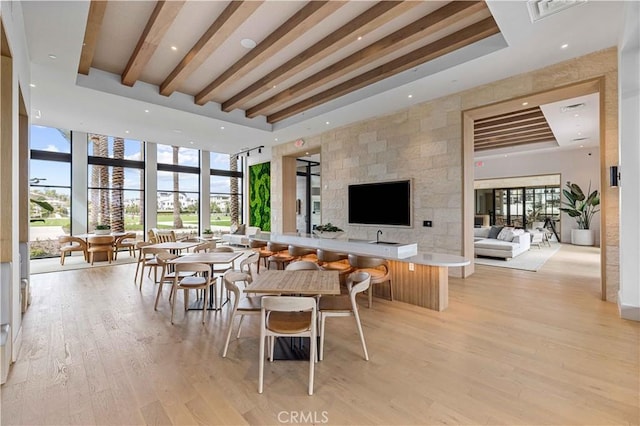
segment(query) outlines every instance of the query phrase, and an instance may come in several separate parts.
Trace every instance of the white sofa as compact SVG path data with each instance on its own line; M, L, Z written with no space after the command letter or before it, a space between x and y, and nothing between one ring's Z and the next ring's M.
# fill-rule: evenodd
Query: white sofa
M531 242L531 235L523 230L513 230L513 228L503 228L497 236L498 238L489 238L490 234L495 235L495 228L492 234L492 227L483 227L481 228L474 228L474 247L476 256L484 256L502 258L507 260L515 257L529 250Z
M260 228L256 227L246 226L244 233L234 233L226 234L222 235L222 239L230 245L235 245L248 247L250 237L260 232Z

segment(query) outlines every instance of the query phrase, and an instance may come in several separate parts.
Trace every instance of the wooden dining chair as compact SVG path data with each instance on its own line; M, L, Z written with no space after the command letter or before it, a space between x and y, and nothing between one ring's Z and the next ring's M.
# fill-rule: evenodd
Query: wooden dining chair
M320 342L319 359L323 360L323 355L325 331L325 324L326 318L330 317L353 316L355 320L362 346L365 360L369 361L369 358L356 301L357 294L369 289L371 276L365 272L356 272L347 276L347 286L349 290L349 295L325 295L320 298L318 309L318 317L320 325Z
M272 263L276 263L276 269L284 269L288 263L294 260L294 257L289 254L288 249L288 245L271 242L268 242L267 246L267 250L273 253L267 260L267 268L269 269Z
M77 237L69 236L61 236L58 240L60 247L60 261L61 265L64 265L65 256L69 253L76 251L82 251L85 261L88 261L87 244L83 239Z
M389 265L387 260L380 258L350 254L348 256L350 265L354 268L355 272L366 272L370 274L371 278L370 282L371 286L387 282L389 283L390 300L393 300L393 289ZM370 308L372 304L372 288L370 287L368 291L368 307Z
M129 253L130 256L135 256L136 242L137 237L135 233L130 232L116 238L114 244L114 260L117 260L118 251L121 249L126 249Z
M227 334L222 356L226 357L235 318L239 316L238 330L236 338L240 338L242 323L245 315L259 315L261 311L261 302L262 296L251 296L243 297L237 282L251 283L253 276L249 273L229 270L223 276L224 286L228 293L234 293L233 306L229 314Z
M259 377L258 392L263 393L265 341L269 339L269 359L273 362L273 354L276 337L310 337L309 379L308 394L313 395L314 367L317 355L316 344L317 329L316 320L316 299L308 297L276 296L264 296L261 301L261 313L259 363Z
M135 248L138 252L138 256L137 261L136 270L134 278L134 283L137 283L137 279L140 267L143 262L143 254L142 247L148 246L152 244L151 242L142 241L138 241L140 242L137 242Z
M141 248L141 254L142 258L141 265L141 270L139 288L141 292L142 285L144 278L144 269L149 267L148 273L150 276L151 269L154 268L154 282L157 282L158 277L157 274L158 269L160 266L157 261L156 255L160 253L167 253L169 252L165 249L153 247L145 246Z
M267 265L267 259L275 253L267 249L267 243L263 241L259 241L250 239L249 244L250 248L259 253L259 257L263 260L265 268ZM257 266L259 271L259 266L260 268L259 262Z
M216 248L216 242L214 241L210 241L208 242L203 242L194 247L193 250L194 253L209 252Z
M95 253L102 252L106 253L109 264L112 262L113 256L113 251L114 247L113 245L115 240L113 236L108 235L106 236L92 236L88 238L87 243L87 252L92 266L94 263Z
M177 275L180 280L185 277L194 275L195 273L190 271L176 272L172 264L168 263L169 261L178 257L177 255L166 252L161 252L156 254L155 259L158 265L161 269L161 276L159 282L157 294L154 306L154 310L157 310L158 303L162 293L164 283L170 283L172 284ZM170 291L170 296L169 301L171 302L172 291Z
M215 281L211 281L211 271L209 265L201 263L175 263L175 274L172 290L171 301L171 323L174 324L174 310L177 299L177 290L183 290L184 307L187 312L189 304L189 290L204 290L204 295L202 311L202 322L204 325L206 312L208 305L208 297L211 285L215 286ZM193 274L180 279L180 274L188 273ZM214 304L218 303L214 299Z
M317 254L318 262L321 270L334 271L338 271L341 288L341 292L346 290L346 276L352 272L353 272L353 267L348 262L348 254L333 252L321 249L317 249Z

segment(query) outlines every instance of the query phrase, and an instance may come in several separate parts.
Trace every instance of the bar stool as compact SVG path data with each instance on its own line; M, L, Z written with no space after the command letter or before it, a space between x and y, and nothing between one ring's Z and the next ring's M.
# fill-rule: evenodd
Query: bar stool
M370 285L379 284L386 282L389 282L390 296L390 300L393 301L393 289L391 281L390 268L386 259L350 254L348 256L349 263L355 270L355 272L366 272L370 274L371 278ZM371 286L368 290L368 307L372 307L372 289Z
M275 253L273 253L267 249L267 242L250 239L249 244L250 248L255 249L255 251L259 253L259 259L262 259L265 267L268 267L267 263L267 259ZM258 262L257 267L259 273L260 262Z
M339 271L339 278L341 286L341 294L344 286L346 290L346 276L353 271L353 267L348 262L348 255L345 253L340 253L332 252L321 249L317 249L317 258L321 269L331 271Z
M288 251L290 256L294 257L294 260L298 261L303 260L308 261L317 262L316 249L305 248L293 245L288 245Z
M288 245L269 242L267 245L267 250L272 252L274 254L268 257L268 270L270 267L273 261L276 265L276 269L285 269L287 264L294 260L294 257L289 254L288 249Z

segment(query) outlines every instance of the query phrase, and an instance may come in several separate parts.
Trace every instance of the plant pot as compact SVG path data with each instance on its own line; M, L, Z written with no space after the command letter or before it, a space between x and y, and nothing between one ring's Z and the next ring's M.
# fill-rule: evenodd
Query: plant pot
M109 229L96 229L95 231L94 229L94 234L99 235L109 235L111 234L111 230Z
M571 229L571 240L572 244L576 245L587 246L593 246L595 241L594 240L594 235L593 230L589 229Z

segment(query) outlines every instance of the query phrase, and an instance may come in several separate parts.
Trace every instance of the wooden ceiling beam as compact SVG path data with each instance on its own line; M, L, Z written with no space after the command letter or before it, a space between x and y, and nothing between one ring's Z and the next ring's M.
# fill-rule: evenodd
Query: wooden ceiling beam
M506 148L525 145L529 145L546 142L555 141L547 138L541 138L539 139L534 139L515 142L508 142L496 145L490 145L479 147L474 147L474 151L483 151L495 149Z
M548 126L547 120L543 117L539 117L538 119L532 120L527 121L514 124L507 124L497 125L492 127L488 127L474 130L474 135L489 133L503 130L516 129L522 129L531 128L539 126Z
M525 136L508 138L504 138L500 140L486 141L475 143L474 142L474 146L481 147L492 146L496 147L505 144L510 143L514 143L536 141L556 141L553 133L549 132L550 133L542 133L534 135Z
M233 32L262 5L263 1L231 1L225 9L216 19L212 24L169 75L160 86L160 94L166 96L170 96L196 69L202 65Z
M257 97L290 78L313 63L320 61L342 48L356 41L358 36L363 36L403 14L420 3L413 1L381 1L306 50L284 64L278 67L243 90L222 103L222 110L228 112L239 107L249 99Z
M522 133L534 131L547 131L551 130L547 123L542 123L532 126L525 126L511 127L503 130L495 131L490 131L478 132L474 133L474 137L477 138L494 137L498 136L518 133Z
M92 63L99 34L108 1L100 1L92 0L90 4L86 27L84 36L83 43L78 69L78 73L85 75L88 75Z
M275 110L292 99L301 96L347 73L355 70L371 62L379 59L399 49L409 45L450 25L456 21L472 15L486 8L486 4L482 2L453 1L440 8L351 55L341 60L319 72L253 107L247 110L246 116L250 118Z
M536 112L541 112L541 109L538 107L531 108L515 111L494 116L475 121L475 123L482 124L493 121L497 119L507 118L512 117L516 117Z
M516 118L507 118L497 119L490 122L486 122L481 124L475 125L474 123L474 129L483 129L492 127L497 125L508 124L524 123L528 122L542 118L544 119L544 115L540 112L535 112L522 115Z
M157 2L155 7L144 29L121 77L121 84L128 86L133 86L138 79L144 68L152 57L158 46L175 19L185 2L176 0L166 1L162 0Z
M512 132L502 135L488 135L483 137L475 138L474 136L474 143L490 142L495 141L500 141L510 139L516 139L522 137L534 136L541 135L553 135L552 129L547 128L547 129L527 131L528 132Z
M278 122L311 108L337 98L358 89L374 83L419 65L500 32L493 18L489 17L452 34L420 48L331 88L306 99L282 110L267 116L267 122L272 123Z
M196 104L203 105L213 99L215 91L236 78L240 77L269 57L274 55L327 17L347 3L342 1L310 1L301 9L260 43L209 84L199 93L195 97Z

